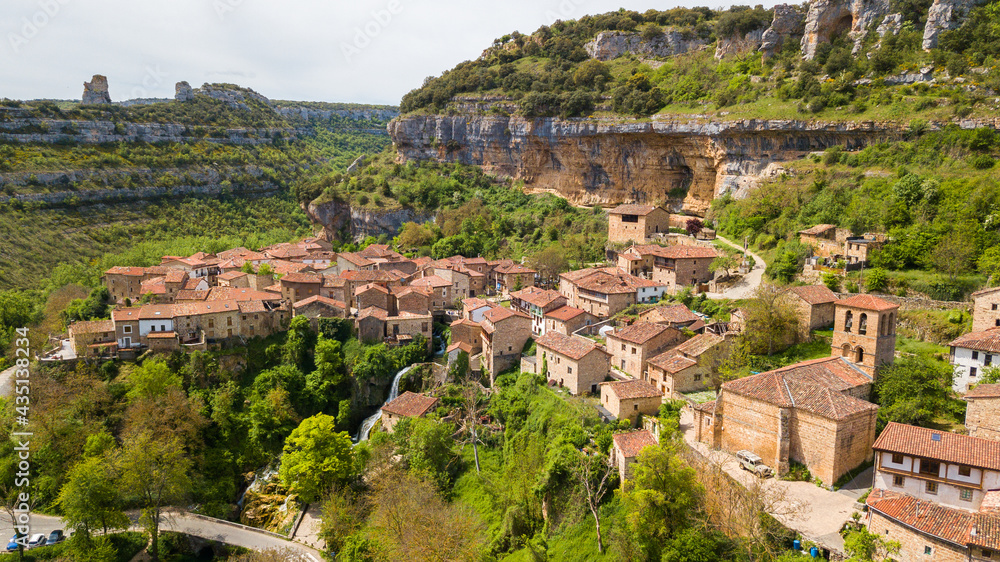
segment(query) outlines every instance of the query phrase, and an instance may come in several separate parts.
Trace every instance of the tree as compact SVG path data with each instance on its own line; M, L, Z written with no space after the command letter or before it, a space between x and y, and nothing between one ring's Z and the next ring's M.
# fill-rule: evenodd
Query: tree
M702 230L704 226L701 220L697 218L691 218L686 221L685 225L685 229L689 236L694 236Z
M865 527L848 533L844 540L845 549L850 556L849 562L872 562L890 560L892 556L899 553L901 546L899 542L886 540L883 536L870 532Z
M105 536L111 529L126 529L130 522L123 509L124 504L119 485L117 470L111 456L100 456L86 457L75 465L69 472L66 482L61 488L57 502L68 525L76 529L77 533L88 534L99 529Z
M145 362L138 368L133 370L128 377L130 387L126 395L130 401L134 401L146 398L154 398L165 395L171 388L181 388L182 380L179 374L170 369L163 359L152 359Z
M312 329L308 318L300 315L292 318L283 349L283 362L297 367L304 372L311 372L314 366L311 354L314 350L317 340L316 334Z
M346 432L335 432L336 420L332 416L318 414L302 421L286 440L279 475L282 483L308 503L317 501L335 484L344 482L354 475L356 471L351 439Z
M755 290L754 297L745 304L745 324L741 337L750 353L773 355L776 345L786 345L794 342L798 332L798 314L786 298L784 289L770 284L762 284Z
M682 531L664 544L661 558L662 562L722 562L733 559L726 551L729 545L725 536L715 531L692 527Z
M785 282L791 282L798 273L800 269L798 256L795 252L789 251L782 251L772 263L767 266L765 273L773 279Z
M840 292L840 278L836 274L830 273L822 273L822 281L825 286L834 292Z
M241 268L241 272L248 274L255 274L256 272L252 261L245 261Z
M939 415L948 413L951 405L960 406L960 402L953 400L950 395L954 372L949 364L929 358L904 356L880 371L875 384L875 392L880 409L878 413L879 423L883 425L891 421L921 426L929 424Z
M978 260L977 267L980 272L988 277L988 286L995 286L1000 279L1000 246L991 246L985 250Z
M116 459L117 470L121 475L122 490L135 498L142 507L140 522L151 536L150 553L153 561L159 561L158 538L160 518L164 507L183 501L191 487L189 475L191 464L179 439L175 438L161 440L147 432L127 437Z
M577 454L576 462L571 466L571 471L584 494L584 500L594 519L599 553L604 554L604 546L601 533L601 523L599 510L600 504L608 490L614 471L614 467L610 459L601 455L592 456L586 453Z
M569 263L566 257L565 247L563 245L553 244L535 254L529 261L530 265L539 272L542 278L547 279L554 279L561 273L569 269Z
M881 268L872 268L869 272L865 282L865 289L869 292L884 292L888 286L888 276L885 270Z
M723 253L714 259L709 266L710 271L711 271L717 275L721 272L723 273L723 278L728 278L730 275L730 271L739 267L740 263L740 259L737 254L727 253Z
M306 376L306 388L316 402L316 409L321 410L331 404L336 404L337 387L346 380L346 369L340 341L320 338L315 349L315 357L316 369Z
M254 443L262 447L266 452L276 452L282 441L294 428L301 418L293 407L289 398L289 392L283 388L273 388L263 394L253 393L249 409L250 436Z
M1000 367L995 366L983 367L979 384L993 384L1000 383Z
M972 237L968 234L961 234L957 232L953 232L942 239L935 248L931 256L932 262L937 269L949 275L950 280L954 281L957 275L968 271L971 263L976 254L976 250Z

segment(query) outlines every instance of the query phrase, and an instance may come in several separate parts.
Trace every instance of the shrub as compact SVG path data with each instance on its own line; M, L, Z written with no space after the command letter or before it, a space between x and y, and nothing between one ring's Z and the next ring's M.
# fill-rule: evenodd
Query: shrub
M884 292L888 285L888 277L886 271L880 267L869 270L867 278L865 282L865 287L868 292Z
M990 156L983 154L977 154L969 158L970 165L976 169L985 170L993 168L995 164L995 160Z

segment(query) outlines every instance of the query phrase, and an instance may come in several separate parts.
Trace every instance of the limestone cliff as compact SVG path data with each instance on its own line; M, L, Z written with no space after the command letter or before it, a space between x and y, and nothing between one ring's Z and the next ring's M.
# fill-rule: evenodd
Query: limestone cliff
M338 238L345 233L352 239L361 240L368 236L377 236L385 234L391 237L397 234L404 223L409 222L423 223L434 220L435 212L423 211L406 208L384 210L363 208L352 208L349 204L337 201L317 202L312 202L304 209L312 222L323 227L322 235L328 239Z
M923 49L928 50L937 47L939 37L942 32L959 27L968 15L969 11L979 2L975 0L935 0L929 9L925 26L922 45Z
M764 172L769 164L791 160L836 145L852 149L901 135L906 124L870 122L815 122L791 120L745 120L721 122L665 119L652 121L505 117L493 115L407 115L390 122L388 127L400 160L434 160L477 165L489 173L524 181L527 188L557 192L575 204L614 205L626 202L663 203L674 209L703 215L714 198L743 188ZM961 126L993 126L1000 124L969 122Z
M828 42L837 35L847 31L854 44L854 53L858 52L871 26L880 24L890 12L890 0L813 0L809 5L804 32L801 42L803 57L809 59L815 58L817 48L820 44Z
M643 39L638 33L618 31L605 31L598 33L595 38L583 47L592 58L604 61L611 60L627 54L650 57L665 57L675 55L702 48L706 45L706 41L696 36L689 36L674 30L668 30L650 40Z

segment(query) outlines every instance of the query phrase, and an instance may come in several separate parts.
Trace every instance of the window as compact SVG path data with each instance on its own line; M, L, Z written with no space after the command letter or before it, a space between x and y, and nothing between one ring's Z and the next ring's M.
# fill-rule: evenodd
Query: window
M926 459L921 459L920 464L919 471L921 474L925 474L937 476L940 472L940 465L938 462Z
M998 303L994 303L991 305L991 309L995 311L996 310L998 310Z
M228 326L232 326L232 317L227 317L227 324Z
M992 559L992 551L984 549L982 549L981 552L981 557L985 559Z
M621 360L621 370L625 371L624 370L626 369L626 364L625 360Z
M695 374L694 377L694 381L701 381L702 377L702 375L700 374Z
M973 494L972 490L968 489L960 489L960 500L967 501L971 502Z
M992 355L987 353L984 357L984 366L988 366L992 364Z
M937 494L938 488L938 482L927 482L925 489L926 493L931 494Z
M905 477L898 475L894 475L893 478L893 486L898 487L903 487L905 484Z
M573 371L572 367L567 367L567 374L572 374L573 372Z
M970 377L976 377L978 372L978 371L977 367L971 367L970 370Z
M853 323L853 314L851 311L847 311L845 317L844 332L851 332Z
M979 356L979 352L977 351L973 351L972 354L972 359L974 360L978 360Z
M638 404L634 404L633 407L634 411L637 411L638 409Z
M894 453L893 455L892 453L892 463L895 464L902 464L903 462L903 455L898 453Z
M631 348L631 352L634 356L635 355L637 350L635 349L637 348L633 347Z
M962 465L963 466L959 466L958 471L959 475L962 476L967 477L971 476L971 467Z
M933 551L931 546L925 546L924 550L924 554L927 555L931 555Z
M126 334L132 333L132 326L127 325L123 327L123 333L128 333Z
M626 351L626 346L623 342L623 344L621 344L621 351L624 352Z
M859 318L858 335L866 335L867 327L867 313L862 313Z

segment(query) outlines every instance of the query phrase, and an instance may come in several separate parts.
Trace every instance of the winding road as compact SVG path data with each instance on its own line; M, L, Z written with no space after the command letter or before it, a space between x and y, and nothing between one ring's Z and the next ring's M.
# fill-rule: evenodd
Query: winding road
M305 562L320 562L324 559L320 551L302 544L290 541L278 535L238 524L206 517L178 510L165 511L161 519L161 530L182 533L209 540L260 551L271 549L288 551L289 560L299 560ZM66 529L63 521L58 517L36 514L31 516L31 529L30 534L41 533L47 534L56 529ZM0 513L0 537L13 536L13 527L7 513ZM143 530L135 523L138 514L131 514L133 524L129 530Z
M754 259L755 264L753 268L734 285L725 289L721 292L709 292L705 293L708 298L717 299L730 299L734 300L751 298L762 282L762 278L766 265L765 261L758 255L748 250L745 252ZM726 238L717 235L716 240L724 244L743 252L742 246L734 243Z

